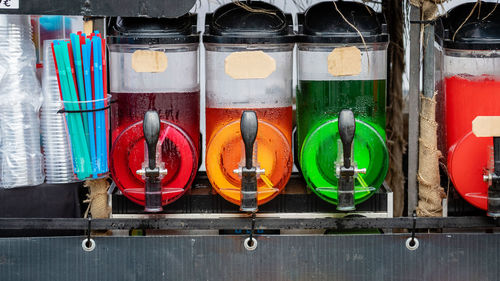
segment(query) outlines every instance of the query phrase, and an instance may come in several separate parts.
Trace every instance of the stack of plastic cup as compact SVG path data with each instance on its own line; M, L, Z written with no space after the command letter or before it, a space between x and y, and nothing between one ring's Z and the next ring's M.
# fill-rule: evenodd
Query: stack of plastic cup
M1 164L0 187L6 188L20 186L40 185L43 181L42 156L40 152L40 138L38 124L38 114L31 109L31 103L18 103L10 104L0 103L0 130L2 133L0 144L0 156Z
M56 71L51 46L52 40L45 40L43 46L44 66L42 76L42 90L44 101L41 111L41 122L42 146L44 153L44 159L46 179L46 183L68 183L74 181L74 175L70 142L67 133L65 115L57 112L64 106L61 101Z
M42 165L42 157L40 145L40 124L38 115L41 101L40 86L35 73L35 63L36 59L29 17L16 15L0 15L0 65L0 188L8 188L20 186L31 186L43 183L44 177Z

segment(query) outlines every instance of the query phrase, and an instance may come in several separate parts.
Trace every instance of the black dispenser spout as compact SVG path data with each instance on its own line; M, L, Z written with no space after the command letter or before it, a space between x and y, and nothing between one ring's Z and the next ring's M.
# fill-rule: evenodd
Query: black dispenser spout
M487 207L488 211L488 216L495 217L500 217L500 137L493 137L494 148L493 146L494 152L494 171L488 175L485 175L484 178L485 181L489 182Z
M239 169L235 170L235 172L240 173L242 178L241 195L241 202L240 211L256 213L258 209L257 194L257 177L260 170L253 165L254 144L257 136L258 128L258 121L256 113L253 111L244 111L241 117L240 130L244 144L245 156L245 165Z
M338 122L338 126L343 152L343 163L337 169L337 174L339 178L338 195L338 201L337 210L342 211L351 211L355 210L354 197L355 190L354 189L355 184L354 184L357 174L362 173L366 173L366 169L357 169L352 160L352 149L355 132L355 120L353 112L350 110L342 110L339 115Z
M137 171L137 173L145 176L145 212L160 212L163 210L162 205L162 192L160 176L166 173L166 171L157 166L156 159L156 153L160 130L160 119L158 113L155 111L147 111L144 117L143 126L143 131L147 147L147 166L142 170Z

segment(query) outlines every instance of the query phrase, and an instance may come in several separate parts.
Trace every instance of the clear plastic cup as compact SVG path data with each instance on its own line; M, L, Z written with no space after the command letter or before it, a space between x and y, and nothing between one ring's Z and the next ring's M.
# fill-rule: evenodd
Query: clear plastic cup
M45 99L44 103L41 110L41 122L42 144L42 148L44 152L44 164L47 183L67 183L75 181L70 143L66 128L66 121L64 115L64 114L57 113L62 109L62 101L52 101ZM44 75L42 77L42 83L43 85L48 76ZM46 89L45 84L42 89ZM44 91L44 95L46 95L47 91Z

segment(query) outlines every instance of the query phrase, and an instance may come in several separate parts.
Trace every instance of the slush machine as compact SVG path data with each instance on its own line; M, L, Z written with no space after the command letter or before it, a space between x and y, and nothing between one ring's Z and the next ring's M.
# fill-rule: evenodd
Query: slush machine
M469 20L460 27L463 21L473 9L473 3L468 3L456 7L448 12L448 16L442 19L444 34L442 42L444 54L443 79L440 85L444 90L445 125L446 141L448 171L455 188L468 202L477 207L488 211L489 216L500 216L500 130L500 108L499 104L500 96L500 13L493 3L484 3L482 9L493 12L487 16L478 16L477 10L471 15Z
M157 212L162 210L162 206L175 201L189 189L198 168L200 148L199 113L199 98L198 57L199 35L195 32L196 22L196 15L187 14L175 19L123 18L119 17L112 20L108 29L110 33L109 39L110 89L114 99L112 106L112 133L111 170L114 181L124 195L134 202L145 206L145 211Z
M384 17L361 3L339 1L335 2L329 1L315 4L303 14L299 14L298 57L298 69L299 81L297 99L298 164L310 189L324 200L337 205L337 210L350 211L355 209L355 205L369 198L383 184L388 168L388 152L386 147L385 120L388 36L386 29ZM345 21L344 17L358 29L363 37Z
M206 163L207 175L214 189L227 200L240 206L241 211L255 212L259 204L266 203L277 195L285 186L291 174L293 161L291 145L292 125L292 53L295 39L291 29L291 18L273 5L258 1L247 1L246 4L232 3L220 7L212 14L208 14L206 20L207 27L203 38L206 51L206 114L207 142Z

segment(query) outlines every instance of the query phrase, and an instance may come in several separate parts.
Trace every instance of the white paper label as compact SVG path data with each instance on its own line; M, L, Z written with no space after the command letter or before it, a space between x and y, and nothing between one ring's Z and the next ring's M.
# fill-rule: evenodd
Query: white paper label
M133 69L137 72L141 72L158 73L165 72L168 66L168 58L165 53L161 51L141 50L136 50L132 56L132 62L131 64Z
M19 0L0 0L0 9L19 9Z
M500 116L477 116L472 122L472 131L476 137L500 137Z
M264 79L271 75L276 69L276 63L273 57L267 54L262 51L244 51L240 52L234 52L227 56L225 60L225 73L234 79Z
M329 73L333 76L349 76L360 75L362 63L361 65L362 58L360 50L354 46L349 47L340 47L336 48L329 54L328 59L328 69Z

